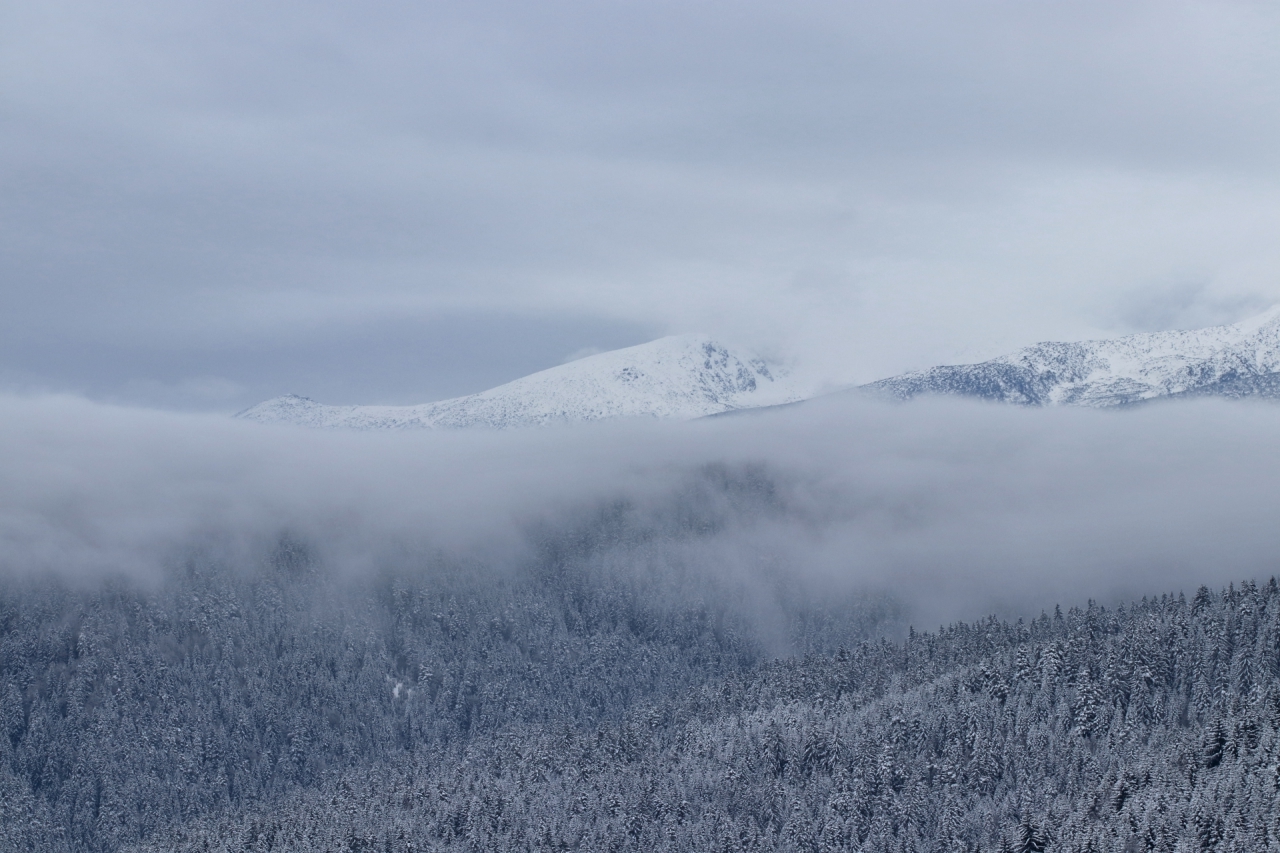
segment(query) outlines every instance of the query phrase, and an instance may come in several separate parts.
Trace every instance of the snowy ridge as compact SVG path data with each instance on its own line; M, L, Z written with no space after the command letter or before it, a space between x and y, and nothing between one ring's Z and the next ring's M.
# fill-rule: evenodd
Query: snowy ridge
M1237 324L1198 329L1137 334L1116 339L1069 343L1043 342L979 364L941 366L880 380L863 387L880 394L904 400L923 394L961 395L1026 405L1072 405L1103 407L1132 404L1159 398L1198 396L1249 397L1280 397L1280 305L1260 315Z
M477 394L414 406L329 406L295 395L276 398L242 411L235 417L267 423L284 423L319 428L390 429L488 427L507 428L629 417L688 419L729 411L792 402L804 398L785 371L760 359L733 351L703 335L685 335L665 338L637 346L603 353L551 368Z

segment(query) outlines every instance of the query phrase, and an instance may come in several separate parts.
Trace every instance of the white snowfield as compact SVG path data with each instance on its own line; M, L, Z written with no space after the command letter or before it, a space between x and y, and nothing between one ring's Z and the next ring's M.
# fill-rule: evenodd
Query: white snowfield
M922 394L959 394L1027 405L1073 405L1100 407L1132 404L1161 398L1194 396L1249 397L1280 397L1280 305L1258 316L1236 324L1197 329L1137 334L1116 339L1067 343L1040 343L980 364L941 366L880 380L863 387L905 400Z
M684 335L664 338L638 346L602 353L554 367L474 395L413 406L330 406L294 394L272 399L240 412L236 417L256 421L322 428L379 429L461 428L472 427L505 428L635 417L690 419L729 411L794 402L804 398L783 368L747 354L733 351L703 335Z

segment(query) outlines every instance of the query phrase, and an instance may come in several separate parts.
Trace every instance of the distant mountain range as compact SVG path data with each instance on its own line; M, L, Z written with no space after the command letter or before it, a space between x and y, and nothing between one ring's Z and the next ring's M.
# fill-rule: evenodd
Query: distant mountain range
M783 368L744 352L736 352L702 335L667 337L638 346L597 354L536 373L480 393L421 405L405 406L331 406L295 394L272 399L239 413L237 417L254 421L326 428L380 429L489 427L506 428L629 417L684 419L798 401L806 396Z
M1256 397L1280 398L1280 306L1241 323L1191 330L1137 334L1109 340L1040 343L978 364L939 366L873 382L863 388L879 395L906 400L922 395L956 395L1031 406L1070 405L1093 407L1123 406L1164 398L1213 396L1231 398Z
M595 355L535 373L481 393L414 406L332 406L293 394L272 399L237 414L240 419L325 428L376 429L489 427L507 428L630 417L688 419L797 402L813 394L780 366L698 335L683 335ZM1029 406L1119 407L1159 399L1203 396L1280 398L1280 311L1280 306L1242 323L1198 329L1137 334L1114 339L1078 342L1044 342L977 364L939 366L876 381L855 390L904 401L923 395L961 396Z

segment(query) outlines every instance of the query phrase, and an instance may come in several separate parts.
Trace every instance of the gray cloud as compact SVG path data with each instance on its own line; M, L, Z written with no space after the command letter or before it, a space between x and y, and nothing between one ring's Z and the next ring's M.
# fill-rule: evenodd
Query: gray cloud
M649 537L616 538L611 571L648 571L661 564L758 588L778 580L811 593L887 590L904 602L918 626L988 613L1033 614L1053 604L1154 594L1275 573L1279 551L1280 463L1272 452L1280 408L1210 403L1116 413L1066 410L1028 411L944 401L894 407L834 398L784 410L688 423L603 423L580 428L498 433L318 433L203 417L99 406L71 398L3 398L0 404L0 548L4 571L93 578L118 573L155 578L197 549L243 563L283 534L306 542L335 570L363 573L440 558L475 566L520 567L547 536L572 540L610 508L628 507L633 527ZM717 477L753 479L764 486L744 492L716 487Z
M107 8L72 0L6 8L0 31L0 117L7 141L0 159L0 254L6 298L0 333L13 350L100 341L119 369L104 379L3 354L8 373L37 374L37 385L175 405L187 398L128 389L248 383L237 364L264 351L282 380L319 350L336 360L353 334L376 340L389 323L437 324L493 312L488 345L532 369L547 365L508 343L501 317L569 314L602 330L567 341L564 351L614 344L616 327L731 334L787 351L837 381L864 380L958 356L983 357L1036 339L1093 335L1133 323L1121 295L1154 282L1204 282L1205 304L1252 305L1280 300L1274 235L1280 222L1280 161L1273 143L1280 120L1280 21L1269 5L1248 3L898 4L628 3L262 4L120 2ZM423 385L409 339L371 364L393 398L419 392ZM192 366L176 378L131 356L137 346L164 353L150 363ZM437 366L460 387L481 379L461 362ZM333 381L334 398L354 399L364 385ZM1172 313L1158 306L1142 322Z
M455 311L432 316L321 323L317 327L284 327L276 336L241 334L232 341L197 338L185 341L141 335L112 337L90 332L72 339L28 337L0 340L0 381L28 392L66 390L115 402L175 409L233 412L285 393L297 393L331 403L409 404L473 393L561 363L578 350L626 347L652 339L654 332L637 324L564 314L549 316L530 313ZM50 387L50 375L58 376L59 386Z
M1119 300L1119 318L1124 328L1142 331L1152 331L1181 328L1195 328L1232 323L1262 312L1269 306L1264 300L1249 296L1222 296L1214 294L1204 280L1187 280L1137 288L1121 294Z

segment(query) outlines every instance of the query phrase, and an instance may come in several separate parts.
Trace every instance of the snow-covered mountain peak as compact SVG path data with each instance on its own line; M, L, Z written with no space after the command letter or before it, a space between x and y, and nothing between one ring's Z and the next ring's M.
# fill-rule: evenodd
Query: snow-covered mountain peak
M1280 327L1280 303L1261 313L1224 328L1233 328L1239 330L1240 334L1246 337L1260 331L1265 327Z
M804 397L785 369L742 351L733 350L703 335L679 335L632 347L597 354L544 370L477 394L415 406L327 406L294 394L276 398L241 412L237 417L256 421L333 428L379 429L483 426L501 428L628 417L689 419L722 412L792 402Z
M1130 404L1165 397L1204 396L1280 396L1280 305L1237 324L1190 330L1176 330L1137 334L1110 340L1040 343L979 364L942 366L881 380L866 387L882 394L905 399L924 394L947 394L978 397L1027 405L1080 405L1098 407Z

